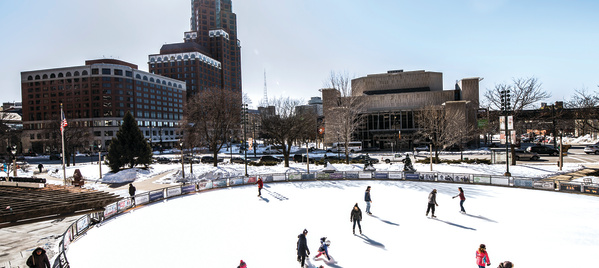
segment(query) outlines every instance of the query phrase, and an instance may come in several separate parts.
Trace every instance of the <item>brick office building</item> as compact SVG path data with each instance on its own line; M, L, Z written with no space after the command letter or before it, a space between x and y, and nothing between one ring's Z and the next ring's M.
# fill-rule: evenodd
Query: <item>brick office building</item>
M237 36L236 14L232 12L232 0L192 0L191 31L184 32L184 43L165 44L161 48L159 54L149 55L149 72L184 81L187 86L187 94L191 96L210 88L220 88L231 89L241 94L242 87L241 80L241 46Z
M23 133L22 142L23 152L47 153L49 151L59 151L55 141L61 133L55 129L60 116L60 103L63 103L63 109L68 122L68 128L81 127L89 129L92 139L86 144L77 144L77 151L88 151L90 144L100 144L106 149L118 130L123 116L128 110L132 113L146 138L154 145L159 144L169 148L178 142L178 122L182 119L184 103L186 99L186 86L181 81L138 70L136 65L118 60L102 59L86 61L84 66L79 66L21 72L21 83L23 110Z

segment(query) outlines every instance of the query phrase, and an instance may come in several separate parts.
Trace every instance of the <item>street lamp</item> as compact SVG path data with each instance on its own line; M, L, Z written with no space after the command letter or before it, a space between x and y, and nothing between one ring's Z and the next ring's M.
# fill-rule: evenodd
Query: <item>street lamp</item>
M510 94L510 90L502 90L500 91L501 99L501 111L503 112L504 116L504 123L505 127L504 130L505 134L506 152L506 171L503 176L510 177L511 177L511 173L509 171L509 141L510 131L508 128L508 116L509 112L511 109Z
M247 141L246 136L247 126L246 128L248 113L248 105L245 103L242 104L243 132L243 143L245 147ZM249 176L247 170L247 147L245 151L244 149L244 158L245 172L245 176L248 177Z
M14 144L11 148L12 155L13 159L13 177L17 177L17 173L16 158L17 146L15 145Z
M99 177L101 181L102 178L102 174L101 165L102 167L101 158L101 151L102 153L101 149L102 147L101 142L100 140L100 144L98 146L98 151L99 159L98 163L99 167Z
M183 142L180 142L181 154L182 171L182 178L185 178L184 165L183 149Z

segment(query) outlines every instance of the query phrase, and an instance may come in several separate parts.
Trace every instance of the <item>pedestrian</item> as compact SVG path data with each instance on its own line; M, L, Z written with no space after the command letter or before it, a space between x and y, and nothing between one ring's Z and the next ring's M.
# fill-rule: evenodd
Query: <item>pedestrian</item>
M328 239L326 237L322 237L320 240L321 245L318 250L318 254L314 257L315 260L319 257L324 254L328 261L329 260L330 262L330 257L328 252L328 248L330 245L330 240L326 240Z
M257 182L255 183L258 184L258 193L259 191L258 197L261 197L261 190L263 187L263 182L261 178L258 178Z
M367 186L365 194L366 209L366 213L370 215L372 215L372 213L370 211L371 204L372 202L370 193L371 187L372 186Z
M426 213L426 216L428 216L430 210L431 211L432 209L432 213L431 218L436 218L435 213L435 206L439 206L438 205L436 201L436 196L437 190L435 189L433 189L429 195L428 198L428 205Z
M35 268L50 268L51 266L48 258L44 249L40 247L38 247L33 251L31 256L27 259L26 264L28 267Z
M305 228L302 233L298 236L298 240L296 250L297 248L297 259L299 263L300 261L301 267L304 267L306 257L310 255L310 252L307 245L306 236L308 232Z
M512 268L514 267L513 263L509 261L507 261L500 263L501 264L497 267L500 268Z
M479 267L480 268L484 268L486 264L486 266L490 266L491 264L490 259L486 250L486 248L485 244L480 244L479 248L476 252L476 262Z
M129 185L129 193L132 200L134 200L134 196L135 196L136 189L132 184L131 182Z
M247 267L246 263L242 260L240 260L240 265L236 268L247 268Z
M460 199L460 203L461 213L465 214L466 212L463 206L464 203L466 199L464 193L463 189L460 187L458 187L459 191L459 194L455 196L452 197L452 199L459 197Z
M353 208L350 215L350 222L354 221L353 222L353 234L355 234L355 233L356 222L358 226L360 234L362 234L361 226L360 222L362 219L362 213L359 207L358 208L358 203L356 203Z
M43 164L41 163L39 163L38 166L39 173L42 173L43 168Z

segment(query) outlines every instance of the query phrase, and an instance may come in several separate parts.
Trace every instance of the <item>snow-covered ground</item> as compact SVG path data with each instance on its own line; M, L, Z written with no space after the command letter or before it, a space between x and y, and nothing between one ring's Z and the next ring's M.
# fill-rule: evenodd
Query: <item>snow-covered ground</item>
M258 198L256 186L246 186L210 191L157 203L122 215L92 230L71 245L67 254L71 267L237 267L241 258L251 267L299 267L295 253L297 236L305 227L308 231L308 245L311 251L309 267L377 267L382 265L392 267L475 267L475 251L480 243L486 243L493 267L506 260L510 260L518 267L588 267L599 248L599 227L596 223L599 216L599 197L544 191L473 185L403 181L317 181L311 182L277 183L266 184L262 198ZM353 235L349 211L356 202L363 211L362 235ZM425 216L427 196L434 187L438 190L437 219L430 219ZM327 263L323 259L313 260L323 235L331 241L329 252L335 261ZM365 215L364 191L367 185L372 186L372 216ZM466 215L459 213L459 200L450 198L457 195L459 186L463 187L466 195Z

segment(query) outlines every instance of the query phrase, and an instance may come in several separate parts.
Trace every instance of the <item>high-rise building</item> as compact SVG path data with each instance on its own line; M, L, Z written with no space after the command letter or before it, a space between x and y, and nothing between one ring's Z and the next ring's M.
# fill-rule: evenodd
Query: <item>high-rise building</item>
M236 14L232 12L232 0L191 0L191 7L192 14L190 22L191 30L184 33L184 43L165 44L161 48L159 54L149 55L149 72L180 80L186 83L188 96L194 95L204 90L217 88L233 90L241 94L242 87L241 80L241 45L237 37L237 31Z
M155 146L171 147L178 143L180 136L178 124L183 115L183 107L186 97L186 86L181 81L137 70L137 65L114 59L86 60L85 65L21 72L21 87L23 107L23 131L22 142L23 152L47 153L58 150L60 145L59 121L61 102L68 124L68 128L88 129L92 137L83 144L70 144L71 148L80 151L88 151L93 143L107 149L112 138L116 136L123 117L127 111L131 112L148 142Z

